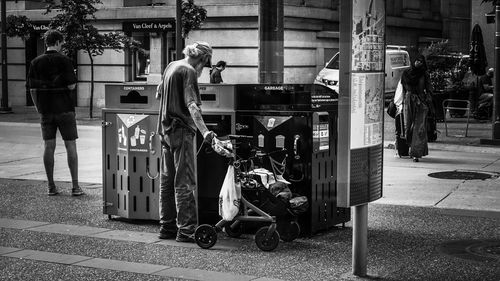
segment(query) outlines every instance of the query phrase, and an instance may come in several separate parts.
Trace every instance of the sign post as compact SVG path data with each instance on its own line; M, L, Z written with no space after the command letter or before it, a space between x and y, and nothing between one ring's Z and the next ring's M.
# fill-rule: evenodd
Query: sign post
M340 40L339 107L337 175L338 207L353 207L352 273L357 276L367 276L367 231L368 203L378 199L382 197L383 131L384 96L385 28L385 0L360 0L356 1L340 0Z

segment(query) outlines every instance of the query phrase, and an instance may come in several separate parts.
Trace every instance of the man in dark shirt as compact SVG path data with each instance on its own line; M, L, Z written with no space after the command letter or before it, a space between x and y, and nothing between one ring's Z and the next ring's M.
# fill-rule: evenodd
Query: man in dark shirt
M488 119L492 116L493 102L494 93L493 95L494 85L493 81L494 75L494 69L490 68L485 75L481 76L479 80L479 91L478 106L477 111L474 116L479 119Z
M175 239L180 242L194 242L193 236L197 223L197 212L194 194L196 187L196 175L195 136L198 129L206 142L211 143L216 134L208 130L203 120L200 107L201 103L197 80L205 65L209 64L212 54L212 49L207 43L198 42L187 46L184 50L185 58L170 63L164 71L163 79L157 90L157 98L161 99L159 117L159 134L163 136L163 154L160 184L160 239Z
M56 144L56 133L58 128L64 141L67 153L67 159L72 179L72 196L79 196L84 194L78 183L78 158L76 144L76 140L78 137L75 116L75 107L70 95L71 90L75 89L77 80L71 60L67 57L60 53L64 40L63 36L58 30L49 30L45 33L44 38L47 49L45 53L39 56L32 61L30 67L28 77L29 88L35 103L37 110L41 115L41 125L42 135L44 142L44 153L43 157L44 165L48 181L48 195L53 196L59 194L59 191L55 185L53 176L54 170L54 155Z
M485 93L492 93L493 91L493 84L492 80L494 75L494 70L495 69L491 68L489 69L488 69L487 73L479 78L479 85L480 95L481 95Z
M211 71L210 74L210 83L216 84L223 83L223 78L222 80L221 72L225 70L226 66L226 62L224 61L219 61Z

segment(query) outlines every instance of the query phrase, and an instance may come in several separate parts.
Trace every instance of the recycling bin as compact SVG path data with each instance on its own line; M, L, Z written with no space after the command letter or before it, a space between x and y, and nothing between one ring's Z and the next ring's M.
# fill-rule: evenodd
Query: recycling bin
M159 220L159 193L161 153L161 145L158 137L155 137L157 127L159 102L155 97L156 85L140 84L133 83L129 84L105 84L105 106L102 110L102 141L103 195L103 211L108 217L115 216L132 219Z

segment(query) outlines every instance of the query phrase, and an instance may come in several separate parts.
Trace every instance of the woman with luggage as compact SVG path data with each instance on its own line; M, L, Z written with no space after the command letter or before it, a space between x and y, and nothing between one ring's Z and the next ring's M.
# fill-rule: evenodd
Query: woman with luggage
M401 103L397 110L404 116L396 116L396 122L400 127L400 138L405 139L409 149L409 156L417 163L421 157L428 155L428 148L427 119L429 111L433 111L432 98L432 89L424 55L419 55L415 60L410 69L404 71L401 78L402 95L400 99Z

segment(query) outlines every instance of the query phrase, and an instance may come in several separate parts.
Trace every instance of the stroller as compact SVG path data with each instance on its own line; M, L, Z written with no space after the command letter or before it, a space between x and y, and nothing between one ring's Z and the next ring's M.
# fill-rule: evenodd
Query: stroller
M217 233L223 230L230 237L237 238L243 234L243 223L248 222L264 224L255 233L255 242L258 248L264 251L273 251L278 245L280 239L286 242L292 241L298 237L300 233L300 227L297 221L297 215L307 210L308 205L306 197L297 196L288 201L280 199L267 188L263 184L255 168L255 162L261 162L265 158L272 160L271 153L263 153L257 150L253 150L250 154L243 158L241 154L235 154L234 158L230 159L229 164L234 166L235 172L235 181L239 183L241 187L242 196L238 214L231 221L221 220L214 226L207 224L200 225L196 228L194 237L198 246L205 249L213 247L217 241ZM250 141L254 138L250 136L229 135L229 139L237 146L236 140ZM283 192L278 186L273 191L277 190ZM273 173L276 178L276 173L273 165Z

